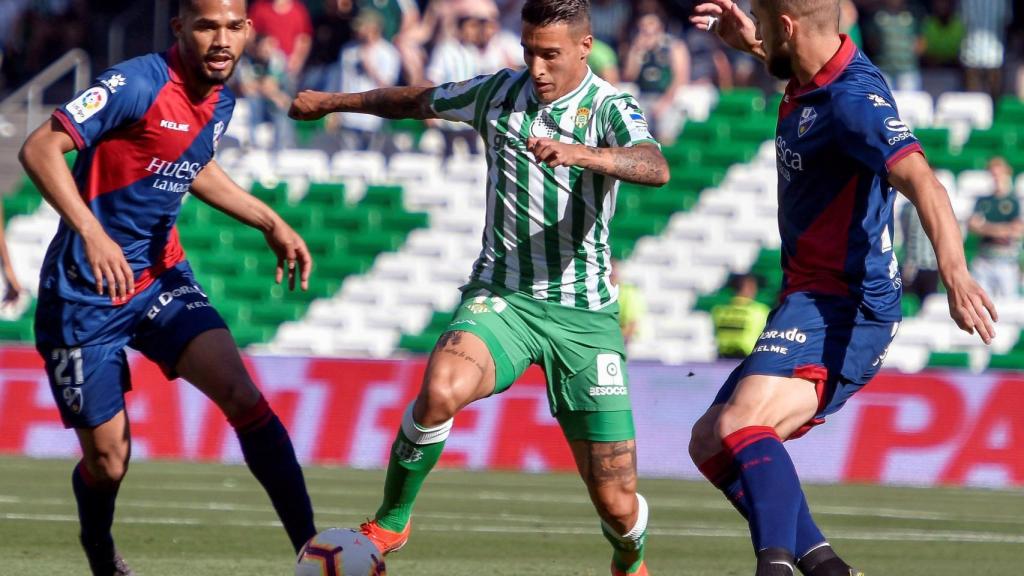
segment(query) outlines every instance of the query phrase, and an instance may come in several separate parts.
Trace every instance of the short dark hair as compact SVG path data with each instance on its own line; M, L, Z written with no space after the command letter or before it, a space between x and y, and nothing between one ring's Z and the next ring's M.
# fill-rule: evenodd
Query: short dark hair
M188 13L196 14L198 11L196 4L197 4L198 0L179 0L178 5L178 12L179 16L184 16ZM245 0L243 3L247 6L249 1Z
M590 26L590 0L526 0L521 13L523 22L536 26L545 26L562 23L572 26L585 26L588 30Z

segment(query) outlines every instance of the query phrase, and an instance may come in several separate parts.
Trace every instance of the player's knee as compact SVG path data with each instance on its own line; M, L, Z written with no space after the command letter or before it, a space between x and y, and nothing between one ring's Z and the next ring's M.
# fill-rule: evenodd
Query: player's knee
M93 458L86 462L89 472L98 484L108 486L116 486L122 481L126 474L128 469L129 459L127 451L114 450L98 452Z
M246 378L225 384L219 388L218 395L214 400L225 416L231 419L245 413L259 402L261 393L247 376Z
M638 510L638 499L634 490L622 489L614 491L606 491L600 496L598 505L600 514L607 523L620 534L624 533L630 529L635 522Z
M701 418L692 428L688 449L691 460L698 466L718 452L721 448L721 444L718 438L715 434L714 423Z
M717 438L724 439L734 432L750 426L762 426L767 425L758 413L736 405L726 405L721 412L714 425L714 431Z
M462 406L465 400L459 392L460 387L451 375L442 372L433 374L418 399L418 409L415 414L417 423L426 426L434 426L452 419Z

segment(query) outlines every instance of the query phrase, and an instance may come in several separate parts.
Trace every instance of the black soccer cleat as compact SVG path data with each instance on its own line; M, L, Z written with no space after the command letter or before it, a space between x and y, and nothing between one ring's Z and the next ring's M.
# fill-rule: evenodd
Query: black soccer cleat
M796 572L795 558L786 550L778 548L769 548L761 550L757 553L757 566L755 576L794 576Z
M864 576L864 573L851 567L840 558L830 546L826 543L806 554L798 561L797 566L804 575L809 576Z
M115 549L112 542L91 543L81 542L86 555L93 576L137 576L135 572L129 567L123 558Z

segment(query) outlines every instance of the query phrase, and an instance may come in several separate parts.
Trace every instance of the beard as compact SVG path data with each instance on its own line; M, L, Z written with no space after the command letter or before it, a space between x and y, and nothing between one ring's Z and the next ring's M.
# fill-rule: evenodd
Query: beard
M222 55L226 52L214 52L200 56L198 55L193 58L194 63L193 70L196 78L201 81L211 86L222 85L226 84L231 78L237 67L237 59L232 55L226 54L231 57L230 66L223 70L209 70L206 65L206 57L213 55Z
M789 54L774 53L768 58L767 67L770 74L775 77L784 80L788 80L792 78L794 74L791 60Z

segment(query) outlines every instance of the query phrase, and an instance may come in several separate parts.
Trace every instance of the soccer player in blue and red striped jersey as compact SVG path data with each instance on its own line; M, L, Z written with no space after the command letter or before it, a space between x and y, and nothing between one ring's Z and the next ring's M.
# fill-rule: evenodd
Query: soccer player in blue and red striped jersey
M789 81L779 112L776 139L780 231L782 238L783 294L753 352L735 370L693 430L689 453L700 469L747 518L757 558L757 576L791 576L797 568L809 576L850 576L857 573L838 557L812 519L794 467L782 442L802 435L836 411L878 372L900 322L901 281L892 243L894 197L898 189L914 203L936 253L943 282L947 288L951 315L961 330L978 333L985 343L991 342L996 311L989 298L968 273L959 229L946 192L929 167L920 144L902 120L882 74L839 29L839 0L752 0L753 21L731 0L709 0L697 6L690 20L700 28L713 31L730 46L760 58L774 75Z
M76 430L83 454L71 477L81 524L81 540L94 576L132 574L115 549L111 533L116 495L129 461L130 437L123 393L130 388L126 345L158 363L169 377L183 376L215 402L235 429L248 467L267 492L296 551L315 533L311 503L288 433L245 370L233 338L194 277L178 239L175 224L186 192L262 232L278 259L277 282L287 274L292 290L298 278L305 290L312 262L304 242L273 210L234 184L212 158L233 112L234 96L224 85L231 76L251 28L244 0L184 0L172 25L177 41L167 53L147 55L118 64L98 77L97 83L54 112L52 118L30 135L19 156L27 172L63 219L42 265L36 323L37 347L45 362L53 393L65 426ZM64 163L65 152L79 150L73 172Z

